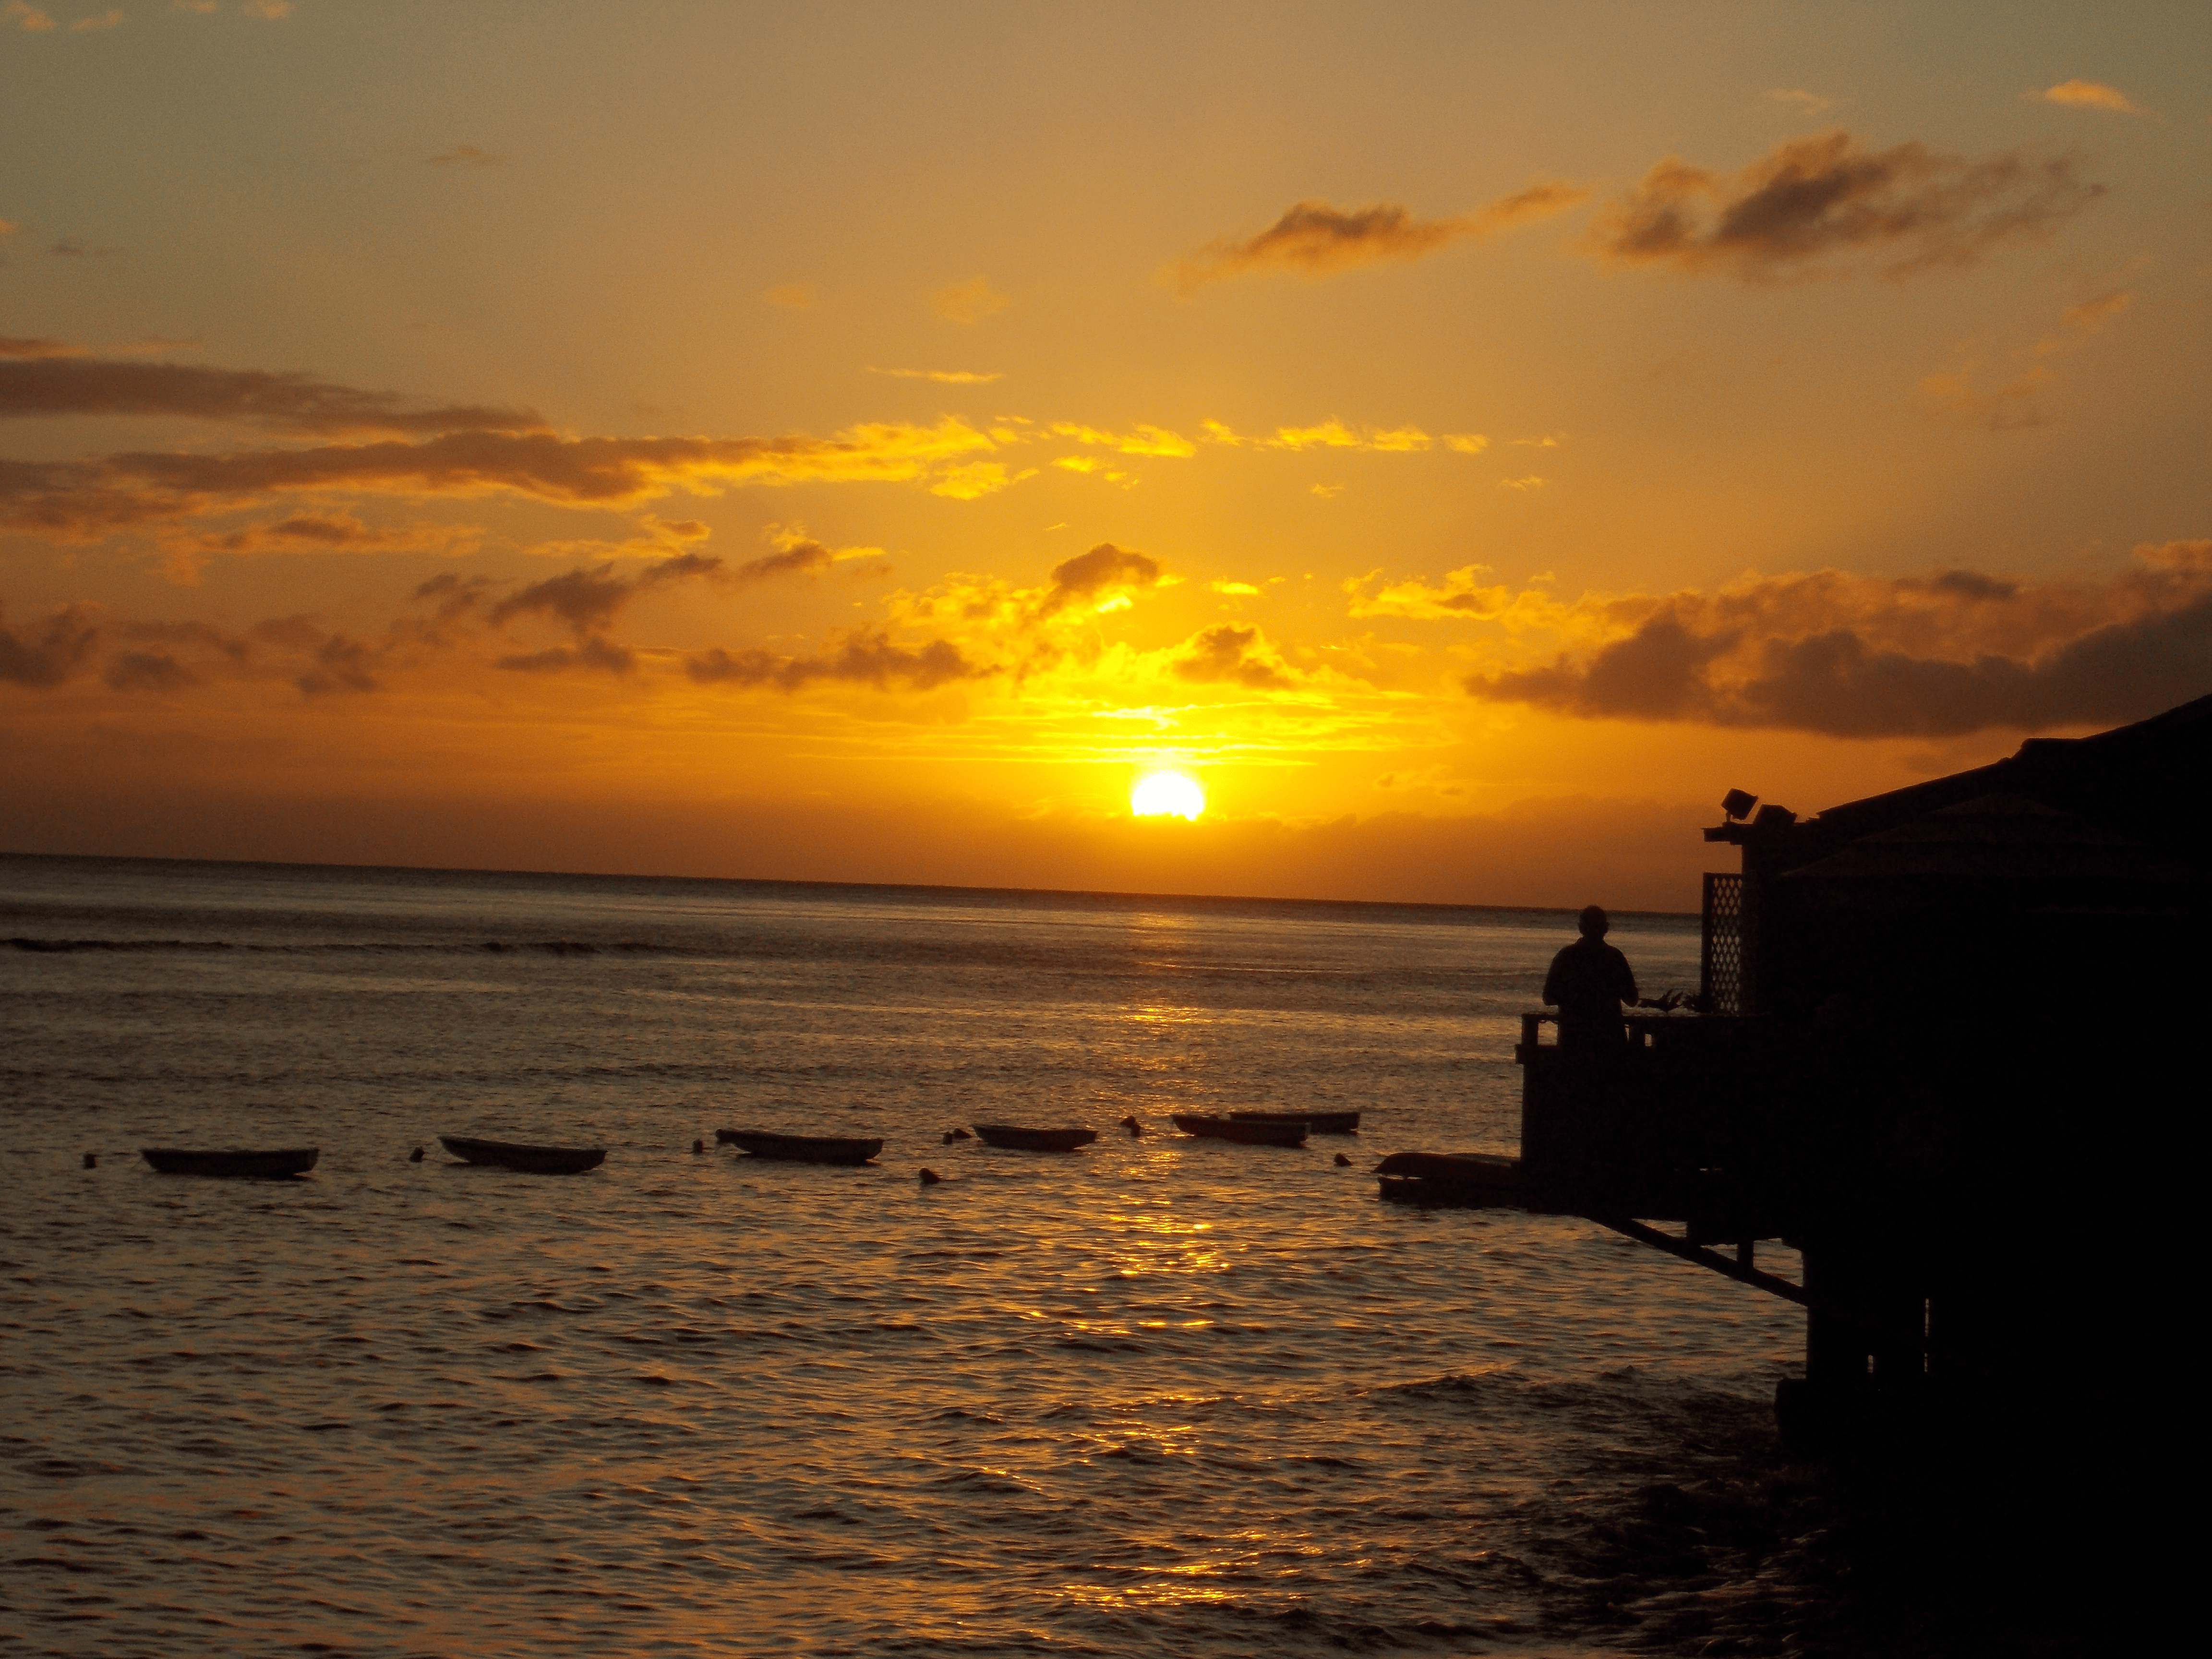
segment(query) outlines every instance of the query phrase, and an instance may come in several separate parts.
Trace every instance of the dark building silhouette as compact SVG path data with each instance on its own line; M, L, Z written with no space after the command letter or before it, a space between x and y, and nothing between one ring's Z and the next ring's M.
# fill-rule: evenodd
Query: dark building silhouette
M1785 1430L1814 1437L1935 1422L2031 1432L2154 1431L2179 1420L2186 1176L2212 1044L2212 696L2137 724L2082 739L2030 739L2008 760L1799 817L1735 790L1707 840L1741 848L1741 873L1706 877L1701 1012L1632 1016L1625 1064L1594 1068L1540 1038L1542 1011L1523 1016L1523 1154L1519 1163L1406 1157L1385 1163L1390 1196L1504 1203L1577 1213L1808 1307L1806 1376L1777 1399ZM1802 1283L1762 1271L1756 1245L1777 1238L1802 1250Z

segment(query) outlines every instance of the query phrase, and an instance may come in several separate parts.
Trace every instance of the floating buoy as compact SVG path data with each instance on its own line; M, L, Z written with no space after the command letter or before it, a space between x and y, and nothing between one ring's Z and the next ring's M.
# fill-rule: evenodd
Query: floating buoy
M1119 1120L1120 1124L1126 1128L1130 1135L1133 1137L1140 1136L1146 1132L1142 1121L1133 1114L1130 1114Z
M1350 1167L1352 1161L1348 1156L1341 1152L1334 1154L1334 1164L1339 1167Z
M97 1158L95 1154L88 1152L83 1155L82 1168L89 1170L97 1168Z
M692 1152L694 1156L702 1155L706 1152L704 1140L701 1139L695 1139Z
M926 1186L939 1184L944 1178L932 1170L925 1167L919 1170L918 1178L921 1184Z
M422 1146L417 1145L413 1149L410 1155L409 1161L412 1163L419 1163L424 1160L425 1155L425 1150Z

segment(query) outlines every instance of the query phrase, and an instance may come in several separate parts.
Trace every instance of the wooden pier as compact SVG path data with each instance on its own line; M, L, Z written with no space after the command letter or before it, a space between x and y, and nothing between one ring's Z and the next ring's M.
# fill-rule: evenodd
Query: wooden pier
M1804 1377L1782 1385L1777 1413L1793 1436L1836 1438L1907 1424L2025 1427L2043 1437L2066 1422L2133 1414L2148 1428L2179 1422L2181 1387L2167 1333L2194 1304L2184 1266L2195 1204L2185 1156L2205 1102L2212 935L2212 697L2082 740L2032 740L2011 760L1826 811L1810 821L1732 793L1730 820L1705 835L1742 849L1742 872L1707 877L1701 993L1696 1012L1629 1013L1625 1048L1593 1054L1544 1042L1553 1010L1528 1011L1514 1055L1523 1073L1519 1158L1397 1153L1379 1168L1384 1199L1572 1214L1808 1310ZM1803 1272L1794 1280L1759 1266L1759 1246L1772 1240L1797 1251Z

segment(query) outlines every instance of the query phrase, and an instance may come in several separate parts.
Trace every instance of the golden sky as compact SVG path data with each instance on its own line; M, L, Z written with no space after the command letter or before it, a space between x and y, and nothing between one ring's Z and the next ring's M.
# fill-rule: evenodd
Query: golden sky
M1719 795L1735 785L1805 811L2011 752L2024 734L2094 731L2212 690L2211 13L2200 4L2081 7L337 5L334 0L70 7L7 0L0 32L0 847L40 850L1687 908ZM1200 781L1199 820L1131 817L1132 785L1165 767Z

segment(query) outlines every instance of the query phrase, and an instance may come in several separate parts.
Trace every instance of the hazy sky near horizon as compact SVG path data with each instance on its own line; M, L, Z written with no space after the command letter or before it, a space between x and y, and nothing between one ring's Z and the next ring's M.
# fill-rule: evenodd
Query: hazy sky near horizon
M2025 733L2094 731L2212 690L2211 13L2201 5L1341 7L135 4L10 4L0 18L0 707L11 781L0 841L23 848L1509 901L1686 902L1718 794L1738 784L1805 811L2010 752ZM1130 822L1132 781L1170 764L1200 779L1211 805L1198 824Z

